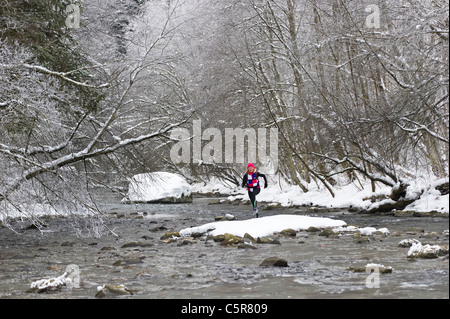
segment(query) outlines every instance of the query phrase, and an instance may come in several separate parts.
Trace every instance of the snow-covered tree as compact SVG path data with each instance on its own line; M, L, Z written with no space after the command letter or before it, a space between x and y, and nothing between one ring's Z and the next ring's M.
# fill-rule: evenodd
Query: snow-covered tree
M0 77L3 84L0 90L0 128L2 132L0 140L0 156L2 173L0 179L0 202L3 218L25 213L36 219L38 210L51 209L64 213L97 210L91 189L104 183L106 175L97 173L120 173L130 155L139 157L139 147L157 138L166 138L172 128L179 126L190 117L189 104L184 97L173 93L183 91L183 84L181 80L174 85L169 77L178 78L169 58L162 54L173 36L175 30L167 28L171 19L170 14L161 18L162 27L154 34L147 37L140 54L129 54L123 50L123 45L132 43L133 39L124 34L119 46L113 37L108 38L116 48L100 59L96 57L98 47L94 46L88 51L87 43L102 36L87 27L72 34L65 29L59 33L61 43L70 38L71 48L79 58L69 65L60 65L58 61L62 56L52 51L53 58L48 61L40 55L41 51L29 42L20 42L13 35L15 26L28 23L27 15L11 16L10 19L18 19L15 24L8 20L8 29L0 39ZM97 7L87 5L82 7L87 20L80 19L82 25L96 18L92 11ZM44 6L33 9L46 14L60 14L54 7ZM46 28L48 24L42 23L42 28ZM169 7L173 12L176 7Z

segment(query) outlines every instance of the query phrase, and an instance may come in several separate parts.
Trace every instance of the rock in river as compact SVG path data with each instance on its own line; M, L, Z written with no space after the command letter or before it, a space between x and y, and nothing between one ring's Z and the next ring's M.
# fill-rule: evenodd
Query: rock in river
M94 296L97 298L101 298L108 297L116 295L133 295L133 292L123 285L119 285L105 284L105 285L97 287L98 293Z
M288 267L288 264L286 260L276 257L272 257L265 259L260 265L260 266L267 267Z
M134 242L125 243L125 244L120 247L123 248L128 248L145 247L150 247L154 245L149 243L144 243L136 241L132 241Z

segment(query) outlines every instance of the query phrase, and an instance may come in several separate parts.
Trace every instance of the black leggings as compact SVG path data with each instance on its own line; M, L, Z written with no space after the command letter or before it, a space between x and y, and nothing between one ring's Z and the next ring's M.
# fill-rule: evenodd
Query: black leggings
M249 190L248 193L250 200L253 206L254 209L257 205L256 200L256 195L258 195L259 194L261 189L259 188L253 188L253 192Z

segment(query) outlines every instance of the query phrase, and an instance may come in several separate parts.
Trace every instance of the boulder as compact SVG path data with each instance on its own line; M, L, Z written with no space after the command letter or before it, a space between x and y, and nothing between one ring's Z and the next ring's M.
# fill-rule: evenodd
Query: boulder
M281 245L280 241L279 240L268 237L259 238L259 236L256 241L257 243L262 244L274 244Z
M328 237L332 236L331 237L335 236L337 237L335 232L333 230L329 229L326 229L322 231L317 235L322 236Z
M220 242L224 241L225 237L224 235L217 235L213 237L213 240L216 242Z
M97 298L102 298L119 295L133 295L133 292L123 285L119 285L105 284L105 285L97 287L97 294L94 296Z
M255 238L248 233L245 233L243 238L248 240L252 243L256 243L257 242Z
M224 236L223 241L221 241L221 245L232 245L236 244L243 243L243 239L241 237L233 235L229 233L226 233L222 236Z
M321 230L322 229L312 226L311 226L305 231L310 232L320 232Z
M272 257L265 259L260 265L260 266L265 267L288 267L288 264L286 260L276 257Z
M294 229L288 228L290 229L285 229L280 232L281 235L288 237L296 237L296 233L297 233Z
M179 232L167 232L163 234L160 238L162 240L170 239L175 237L177 238L181 237L181 236Z

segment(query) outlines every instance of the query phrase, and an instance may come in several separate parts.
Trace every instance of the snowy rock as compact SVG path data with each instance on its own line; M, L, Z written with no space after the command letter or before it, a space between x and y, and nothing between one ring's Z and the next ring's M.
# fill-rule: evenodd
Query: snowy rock
M372 263L368 264L364 267L349 267L349 270L354 272L357 273L366 273L371 271L369 270L375 270L379 273L381 274L392 273L393 269L391 266L387 266L387 267L381 264L377 264Z
M121 201L126 204L133 203L187 203L192 202L192 191L191 187L183 177L177 174L162 172L154 172L135 175L130 179L129 188L126 198Z
M423 258L430 259L437 258L440 256L448 254L448 248L445 248L438 245L431 245L427 244L425 245L421 245L423 244L419 242L412 244L407 254L408 259L409 258Z
M58 277L47 279L42 279L31 283L29 292L36 292L40 293L47 292L53 292L60 291L62 286L70 285L71 283L71 279L67 277L67 273L64 273L64 274Z
M413 244L417 244L420 243L418 240L414 239L405 239L399 242L399 247L404 247L408 248L412 246Z
M383 228L377 229L373 227L364 227L357 230L361 233L361 235L369 236L375 234L389 234L389 230L387 228Z
M336 233L358 233L362 236L370 236L376 234L381 235L385 235L389 234L389 230L387 228L383 228L377 229L373 227L365 227L361 228L354 226L350 226L344 227L346 226L342 227L338 227L331 229Z

